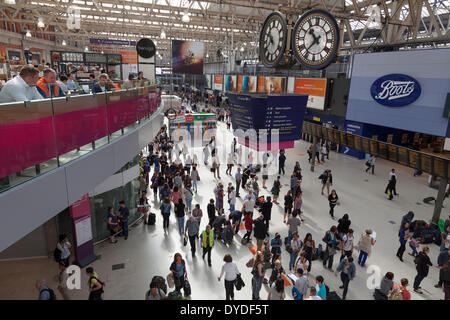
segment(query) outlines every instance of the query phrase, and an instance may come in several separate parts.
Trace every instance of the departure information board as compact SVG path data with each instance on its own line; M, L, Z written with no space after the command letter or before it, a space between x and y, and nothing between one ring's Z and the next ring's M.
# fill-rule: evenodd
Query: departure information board
M438 176L445 178L449 178L450 168L450 160L443 158L387 143L359 136L339 130L326 128L311 122L305 122L303 126L303 132L311 135L327 137L329 140L341 145L360 151L407 166Z

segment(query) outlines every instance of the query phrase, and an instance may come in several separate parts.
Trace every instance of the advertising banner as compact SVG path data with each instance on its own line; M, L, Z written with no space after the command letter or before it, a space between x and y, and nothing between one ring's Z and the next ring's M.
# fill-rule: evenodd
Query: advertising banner
M223 90L223 75L214 75L213 84L213 88L211 89L221 91Z
M138 62L137 52L123 51L118 51L118 52L122 57L122 63L125 64L137 64Z
M260 93L266 93L265 80L267 79L263 76L258 76L257 79L257 92Z
M237 76L235 75L229 75L225 76L225 91L237 92Z
M346 119L375 125L444 137L447 137L448 117L443 117L445 106L446 97L450 87L450 48L437 49L355 54L353 63L349 96L347 108Z
M239 76L238 79L238 92L247 93L256 93L257 91L257 77L255 76ZM239 83L239 77L242 77L242 81Z
M205 77L205 88L208 89L212 89L212 75L206 74Z
M308 102L308 108L323 110L325 105L326 87L327 79L308 78L296 78L295 80L294 93L299 94L305 94L309 95Z
M265 92L269 94L280 94L285 92L285 82L286 78L280 77L266 77L265 82Z
M237 78L237 92L240 93L242 92L243 78L245 77L242 75L238 75Z
M85 194L82 198L71 205L69 209L71 218L76 219L90 214L90 209L89 194Z
M186 41L172 40L172 61L173 73L178 74L203 74L204 50L204 42L198 42Z

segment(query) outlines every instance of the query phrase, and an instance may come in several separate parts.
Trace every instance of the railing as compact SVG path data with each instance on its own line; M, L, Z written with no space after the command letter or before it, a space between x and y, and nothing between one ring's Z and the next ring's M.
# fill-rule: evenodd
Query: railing
M0 193L8 189L76 159L93 150L111 142L138 126L140 121L147 118L158 109L161 99L155 87L142 87L133 89L95 94L90 94L6 104L0 104Z

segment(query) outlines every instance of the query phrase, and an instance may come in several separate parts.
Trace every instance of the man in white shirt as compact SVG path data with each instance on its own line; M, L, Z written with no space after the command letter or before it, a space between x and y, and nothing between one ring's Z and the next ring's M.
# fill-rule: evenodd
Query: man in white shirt
M43 99L36 89L36 83L39 79L39 70L31 66L26 64L21 70L18 76L13 79L9 81L5 84L0 92L0 103L5 103L25 101L38 100Z
M343 235L341 243L343 243L342 252L342 254L340 260L341 260L346 257L352 257L354 237L352 229L349 229L347 234Z
M387 195L389 185L392 179L393 181L394 179L393 184L393 189L392 187L393 194L397 196L398 195L396 191L396 184L397 178L394 167L389 174L389 182L387 187L386 188L385 192Z

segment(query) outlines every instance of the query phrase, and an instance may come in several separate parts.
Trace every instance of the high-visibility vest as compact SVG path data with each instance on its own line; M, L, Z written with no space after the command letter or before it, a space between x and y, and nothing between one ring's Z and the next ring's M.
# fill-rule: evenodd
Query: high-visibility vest
M46 98L50 98L50 94L48 84L45 83L44 78L43 76L42 78L40 78L36 84L44 93L46 97ZM60 89L59 85L60 84L56 83L51 85L53 85L54 95L54 97L58 97Z
M202 234L202 245L205 249L207 246L206 239L207 237L206 230L204 230ZM209 246L211 247L213 246L213 242L214 238L213 230L211 228L209 236Z

